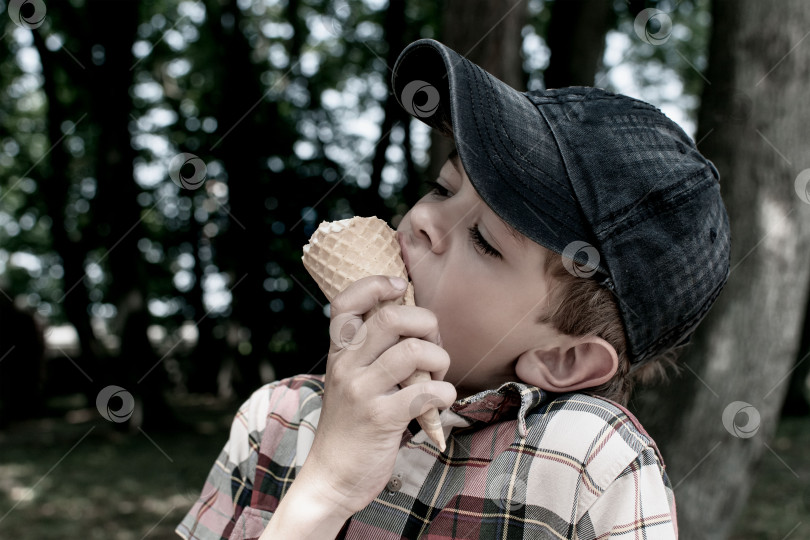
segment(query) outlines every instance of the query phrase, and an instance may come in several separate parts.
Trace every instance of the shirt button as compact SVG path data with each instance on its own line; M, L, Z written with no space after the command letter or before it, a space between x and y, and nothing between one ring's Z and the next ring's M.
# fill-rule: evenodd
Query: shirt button
M400 475L393 475L387 484L386 489L390 492L397 492L401 489L402 485L402 481Z

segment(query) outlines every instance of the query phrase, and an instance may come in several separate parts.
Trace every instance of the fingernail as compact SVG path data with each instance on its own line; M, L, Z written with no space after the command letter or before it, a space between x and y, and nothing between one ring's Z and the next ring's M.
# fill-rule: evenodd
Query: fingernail
M407 286L407 281L402 278L398 277L389 277L389 280L393 287L398 290L404 290Z

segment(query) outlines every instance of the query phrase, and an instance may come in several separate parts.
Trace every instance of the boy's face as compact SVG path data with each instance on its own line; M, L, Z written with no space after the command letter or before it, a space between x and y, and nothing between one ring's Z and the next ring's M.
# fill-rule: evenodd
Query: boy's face
M497 386L509 380L516 380L515 364L521 354L535 347L553 347L560 334L547 325L534 322L548 304L549 285L543 273L544 257L555 256L552 252L522 236L522 244L510 233L510 229L481 199L470 182L457 155L453 154L440 171L437 188L417 202L399 223L398 235L415 293L416 304L434 312L438 319L441 338L452 362L445 379L456 385L459 397Z

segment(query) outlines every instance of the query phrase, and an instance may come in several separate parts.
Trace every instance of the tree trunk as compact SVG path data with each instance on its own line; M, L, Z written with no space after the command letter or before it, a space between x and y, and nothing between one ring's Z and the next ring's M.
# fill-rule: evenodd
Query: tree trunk
M602 0L588 0L569 2L557 0L553 3L551 9L551 21L548 32L547 44L551 52L550 63L544 74L545 88L558 88L577 85L582 86L594 86L595 76L600 66L605 46L605 36L609 28L613 26L615 14L610 2Z
M205 263L200 254L202 246L210 248L211 244L202 232L202 228L194 216L194 212L197 204L193 202L192 214L186 235L187 240L194 248L195 264L193 269L195 280L193 287L188 293L187 300L193 311L193 320L197 323L198 337L196 346L190 354L188 364L188 376L186 390L192 393L206 393L217 394L219 390L218 385L218 376L222 367L223 359L227 353L224 340L215 336L215 329L218 323L216 319L208 314L204 304L204 292L203 283L205 276L203 269ZM191 196L192 201L196 200Z
M527 2L523 0L445 0L442 11L442 28L438 40L480 66L496 77L519 90L525 89L525 78L522 66L522 36L521 31L527 19ZM451 141L434 130L431 134L430 163L428 171L428 178L436 178L442 166L453 146Z
M116 305L119 334L121 346L118 355L105 366L109 383L121 385L132 393L141 407L142 414L134 415L127 422L129 430L144 426L153 429L173 426L173 418L163 393L169 383L164 366L157 364L159 359L146 337L149 317L144 286L149 281L137 243L142 234L141 223L146 212L160 212L157 207L142 212L137 200L140 189L134 178L133 163L137 153L132 146L129 129L132 107L130 92L134 76L132 52L139 18L139 1L123 0L113 3L102 0L89 0L86 7L89 32L84 38L104 53L102 57L85 58L87 70L84 80L91 100L90 118L99 133L96 141L95 170L98 185L94 209L104 250L102 262L107 265L110 278L105 300ZM108 23L112 20L120 20L115 26ZM95 381L100 385L107 381Z
M232 318L248 331L249 337L243 338L250 346L236 354L237 375L232 379L233 389L240 398L246 398L260 385L259 365L267 355L268 332L267 309L270 300L263 286L266 277L265 264L270 257L267 242L269 235L264 203L267 196L268 174L260 162L269 142L266 138L267 126L275 126L277 120L269 109L254 65L251 60L252 49L241 29L243 17L235 2L221 2L208 1L205 7L210 14L208 27L221 47L221 54L217 59L223 70L219 93L219 120L222 126L221 136L209 152L223 163L228 174L230 214L231 219L228 230L216 239L231 280L229 287L232 291ZM221 23L223 14L234 22L226 26Z
M87 122L86 114L81 112L82 106L77 107L77 103L63 104L57 94L57 79L63 75L75 82L83 73L73 59L59 51L51 51L46 47L44 38L40 32L31 32L42 65L43 87L47 102L47 120L49 141L52 148L45 166L37 168L37 173L41 179L38 189L48 214L53 220L51 231L53 248L60 257L64 271L61 303L66 319L76 330L81 354L72 360L78 364L83 371L92 375L99 372L101 359L106 357L106 352L94 333L90 322L88 290L83 282L85 271L84 266L88 247L94 242L86 237L90 231L69 235L65 225L65 211L68 201L69 190L73 181L71 177L71 159L64 142L55 144L64 136L60 127L67 121L73 122L77 131L86 127L82 122ZM87 378L77 378L81 387L68 389L72 391L80 390L90 404L94 402L97 392ZM62 11L60 15L71 22L72 9Z
M782 409L782 416L805 416L810 414L810 404L808 400L806 389L807 381L810 374L810 297L804 311L804 320L801 341L795 364L791 373L786 397Z
M806 162L810 109L806 96L810 47L798 45L810 26L810 5L800 0L780 3L779 10L756 0L716 0L713 6L713 24L706 86L702 97L697 138L701 151L715 163L722 176L721 187L732 227L731 275L723 293L681 359L686 368L679 378L663 389L642 391L639 415L661 447L675 490L682 539L726 538L744 506L758 459L777 459L778 452L767 446L775 430L791 367L797 352L810 279L810 206L798 197L794 184ZM803 486L799 481L783 487L801 497ZM733 402L745 402L754 408L735 407ZM789 533L790 523L777 536Z
M358 193L353 203L357 209L363 208L364 215L385 216L389 211L378 193L382 182L382 172L387 162L386 152L390 144L390 134L396 123L401 122L406 127L410 117L398 103L393 92L389 92L384 105L384 117L380 130L380 138L377 142L372 162L371 184L369 188ZM389 47L386 62L388 66L393 66L399 54L406 45L405 40L405 0L390 0L384 21L384 32L385 40Z

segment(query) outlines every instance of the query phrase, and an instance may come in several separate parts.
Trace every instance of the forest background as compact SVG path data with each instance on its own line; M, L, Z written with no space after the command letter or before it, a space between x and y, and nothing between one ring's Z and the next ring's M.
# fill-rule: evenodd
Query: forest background
M449 151L446 141L403 112L390 90L390 70L401 49L416 38L437 38L520 90L589 84L648 100L676 120L717 166L732 226L732 273L725 290L682 359L683 370L669 385L638 390L631 406L662 448L675 489L682 538L801 538L810 535L808 388L810 255L810 121L805 89L810 65L810 2L788 0L773 6L753 0L556 0L155 0L3 1L0 46L0 536L14 538L173 538L172 530L199 494L205 476L222 446L237 406L262 383L300 373L323 372L328 340L328 307L300 262L301 249L320 221L375 214L396 226Z

